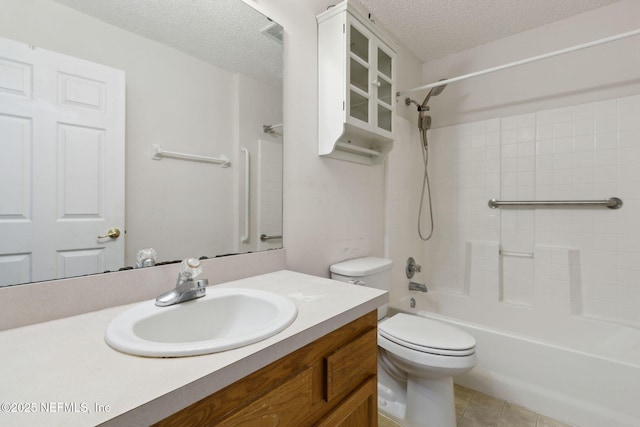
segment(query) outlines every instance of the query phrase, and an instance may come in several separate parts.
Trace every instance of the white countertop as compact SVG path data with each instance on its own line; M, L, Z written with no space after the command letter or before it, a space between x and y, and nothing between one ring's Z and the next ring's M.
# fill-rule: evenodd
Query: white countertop
M111 320L121 312L135 304L116 307L67 318L0 332L1 361L0 366L0 425L23 426L85 426L105 423L110 426L148 425L160 420L373 310L388 300L387 292L283 270L215 286L263 289L288 296L296 303L298 314L293 324L279 334L246 347L208 355L170 359L137 357L120 353L110 348L104 341L104 331Z

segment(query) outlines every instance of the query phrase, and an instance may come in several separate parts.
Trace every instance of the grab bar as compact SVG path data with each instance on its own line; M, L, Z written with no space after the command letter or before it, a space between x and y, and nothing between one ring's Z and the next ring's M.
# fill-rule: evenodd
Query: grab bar
M270 236L265 234L261 234L260 239L263 242L270 240L275 240L282 239L282 236L280 235L276 235Z
M622 200L616 197L612 197L605 200L577 200L571 201L567 200L563 201L501 201L494 199L489 199L488 206L493 209L503 206L514 206L537 207L570 207L574 206L583 207L606 207L612 209L617 209L621 208L623 204Z
M247 148L241 146L240 150L245 156L245 172L244 195L244 205L245 210L244 215L244 233L241 237L241 243L247 243L249 239L249 231L250 209L249 202L250 204L250 154Z

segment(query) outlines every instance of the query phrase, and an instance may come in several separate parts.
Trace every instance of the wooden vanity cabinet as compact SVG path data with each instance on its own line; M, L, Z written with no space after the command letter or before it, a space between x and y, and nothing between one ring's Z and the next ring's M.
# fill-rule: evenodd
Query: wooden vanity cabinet
M270 426L297 427L301 426L350 427L377 426L377 311L373 311L269 365L161 421L155 426Z

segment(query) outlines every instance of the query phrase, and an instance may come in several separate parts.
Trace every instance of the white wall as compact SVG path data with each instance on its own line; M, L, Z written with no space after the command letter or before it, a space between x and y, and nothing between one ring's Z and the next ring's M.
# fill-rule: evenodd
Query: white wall
M640 301L640 294L636 281L640 252L635 242L640 238L640 192L640 97L640 37L636 37L450 85L430 103L435 129L430 131L432 184L436 231L433 240L424 245L423 272L418 277L434 290L452 293L473 301L469 315L500 327L508 317L511 328L535 318L552 330L555 320L570 320L575 314L621 324L640 325L636 308ZM640 2L625 1L424 64L423 84L635 29L640 27ZM555 210L490 210L486 202L491 198L514 199L602 199L612 196L623 198L625 206L617 212L606 209ZM411 168L390 167L390 183L419 178L413 169L417 152L396 150L393 159ZM404 258L403 245L413 237L403 234L396 223L397 235L390 235L393 260ZM394 211L397 218L410 217L417 210L414 202ZM498 255L499 250L532 254L533 259ZM404 283L394 282L394 296L407 294ZM406 198L416 189L405 187Z
M385 256L385 165L369 166L317 157L317 28L315 17L336 1L257 0L254 5L285 27L285 58L284 119L286 124L284 148L284 246L287 250L287 266L293 270L328 277L330 264L343 260L366 255ZM398 71L401 84L416 85L419 81L419 63L403 49L399 56ZM395 147L401 146L406 141L396 140Z

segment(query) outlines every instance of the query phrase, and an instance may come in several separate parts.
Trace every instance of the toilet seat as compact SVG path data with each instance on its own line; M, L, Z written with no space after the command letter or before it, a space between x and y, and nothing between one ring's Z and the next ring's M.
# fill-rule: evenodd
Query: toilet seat
M470 334L458 329L437 321L414 315L399 313L380 322L378 326L379 335L399 345L419 352L437 355L460 357L475 354L475 339Z

